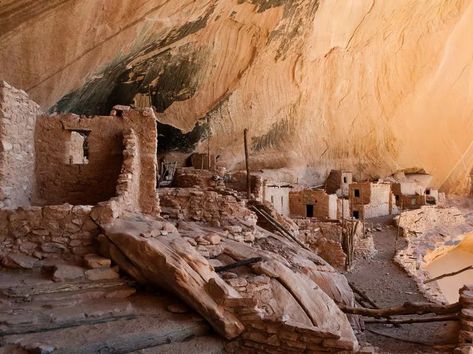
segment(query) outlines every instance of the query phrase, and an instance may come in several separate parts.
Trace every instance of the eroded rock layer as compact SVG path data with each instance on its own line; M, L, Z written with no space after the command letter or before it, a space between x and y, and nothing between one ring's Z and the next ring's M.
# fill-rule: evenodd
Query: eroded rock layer
M254 167L290 167L308 181L324 178L329 168L349 168L366 175L385 175L402 168L422 167L434 175L434 183L450 192L466 193L470 191L473 162L472 77L473 46L470 39L472 34L473 4L465 0L440 1L306 0L200 0L196 1L102 0L58 0L50 1L6 0L0 6L0 78L26 91L46 109L92 114L108 113L113 104L154 105L160 113L159 120L171 133L162 137L162 149L190 151L211 133L211 150L231 167L239 166L243 159L241 136L244 128L250 128Z

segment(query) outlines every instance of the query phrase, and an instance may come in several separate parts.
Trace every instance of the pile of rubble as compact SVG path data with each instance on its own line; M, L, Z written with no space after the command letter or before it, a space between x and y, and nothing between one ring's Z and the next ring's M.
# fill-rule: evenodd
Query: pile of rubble
M354 257L354 261L371 258L376 252L372 235L364 231L362 223L358 222L346 222L346 224L339 222L320 222L309 219L294 219L299 228L300 237L311 249L334 267L341 270L346 268L347 254L348 250L344 249L344 238L348 233L348 228L354 224L354 232L353 237L354 243L353 247Z

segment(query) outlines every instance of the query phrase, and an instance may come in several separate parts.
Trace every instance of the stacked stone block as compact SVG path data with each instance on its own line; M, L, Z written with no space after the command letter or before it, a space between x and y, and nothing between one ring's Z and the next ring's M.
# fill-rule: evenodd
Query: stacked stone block
M458 345L454 353L463 354L469 354L473 353L473 286L464 286L460 291L460 297L459 301L462 306L462 309L460 315L460 328Z

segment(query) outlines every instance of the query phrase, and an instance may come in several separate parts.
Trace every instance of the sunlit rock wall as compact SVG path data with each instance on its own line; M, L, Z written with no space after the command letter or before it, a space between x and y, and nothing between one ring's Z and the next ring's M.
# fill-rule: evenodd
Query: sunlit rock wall
M46 109L88 114L107 113L113 104L155 105L163 130L177 134L160 134L163 149L182 151L206 148L206 137L211 134L211 150L234 169L243 165L242 129L250 128L253 168L290 168L300 181L316 183L323 179L330 168L354 169L356 177L381 176L403 168L423 168L434 175L434 183L451 192L469 193L473 162L473 3L468 0L402 0L390 1L360 0L120 0L5 0L0 6L0 78L26 91Z

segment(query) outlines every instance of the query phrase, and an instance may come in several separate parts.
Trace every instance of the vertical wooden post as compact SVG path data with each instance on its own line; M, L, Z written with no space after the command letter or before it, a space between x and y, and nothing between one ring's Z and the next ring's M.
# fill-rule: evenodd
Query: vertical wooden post
M207 149L207 155L208 169L209 171L213 169L211 169L211 164L210 147L210 130L209 117L207 117L207 126L208 132Z
M247 138L248 130L246 127L244 130L244 142L245 154L245 158L247 177L247 199L249 200L251 197L251 183L249 165L249 155Z

